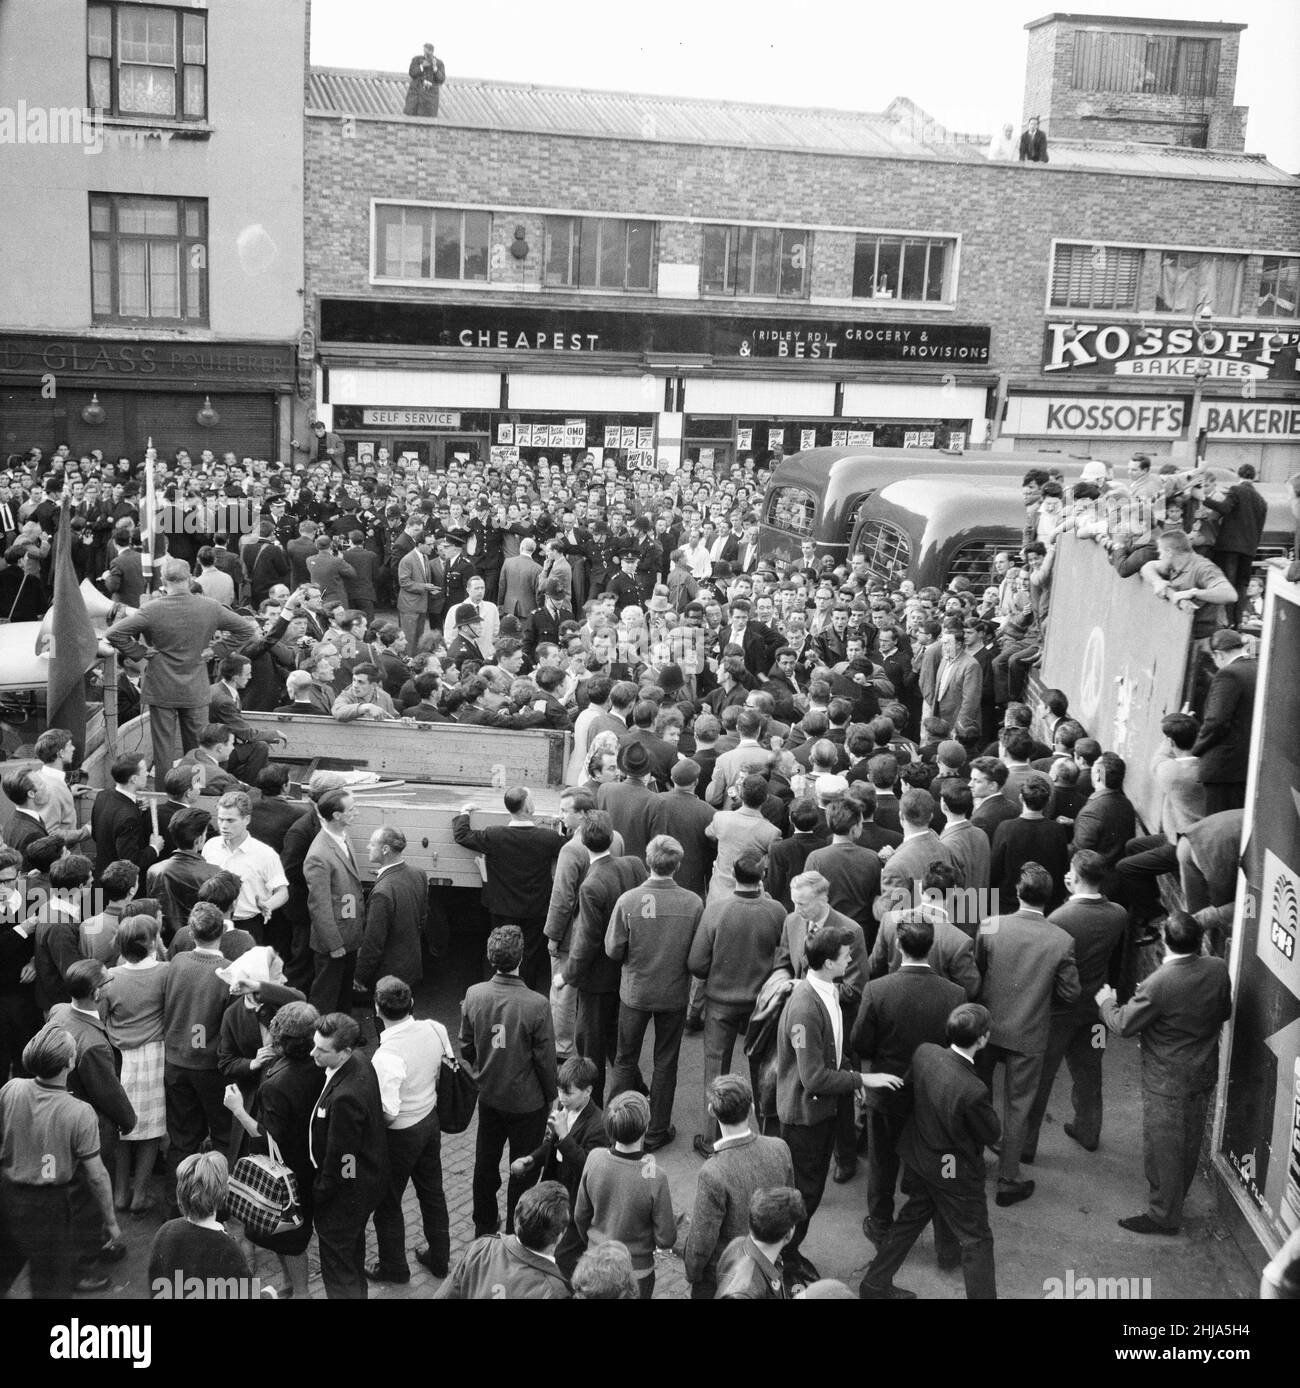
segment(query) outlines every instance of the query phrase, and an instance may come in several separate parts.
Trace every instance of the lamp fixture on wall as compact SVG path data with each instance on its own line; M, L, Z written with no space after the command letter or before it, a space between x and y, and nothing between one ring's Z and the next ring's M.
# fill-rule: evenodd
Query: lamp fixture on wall
M197 413L195 417L198 425L205 428L210 428L219 423L220 417L218 413L212 406L210 397L205 396L203 406Z
M81 417L84 423L90 426L100 426L104 424L107 418L107 413L99 401L97 393L93 393L90 402L81 409Z
M509 249L512 256L519 261L525 260L529 254L530 248L525 236L525 227L521 224L517 224L514 230L513 239Z

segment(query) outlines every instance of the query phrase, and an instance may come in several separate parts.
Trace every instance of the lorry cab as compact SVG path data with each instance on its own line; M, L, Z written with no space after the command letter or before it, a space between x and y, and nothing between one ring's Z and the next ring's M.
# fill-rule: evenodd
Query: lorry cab
M905 449L878 449L818 448L784 458L769 480L760 511L760 553L776 560L798 560L804 540L812 540L818 556L830 554L838 564L848 555L849 543L866 502L884 486L901 478L953 474L971 481L977 478L1014 479L1017 485L1024 472L1033 468L1060 468L1068 482L1076 479L1088 457L1050 453L1001 451L969 453Z

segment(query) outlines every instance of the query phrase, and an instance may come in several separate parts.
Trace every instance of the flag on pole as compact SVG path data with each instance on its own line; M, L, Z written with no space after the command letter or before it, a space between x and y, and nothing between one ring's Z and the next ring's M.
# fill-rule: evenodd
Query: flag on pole
M145 470L146 492L144 512L141 525L143 545L141 558L144 582L146 591L153 592L155 572L155 535L157 518L154 468L156 453L151 436L149 437L145 456Z
M98 654L98 642L76 577L71 554L71 533L68 498L65 494L62 504L54 559L54 585L48 653L47 698L47 726L66 728L71 732L79 759L84 754L87 716L84 676Z

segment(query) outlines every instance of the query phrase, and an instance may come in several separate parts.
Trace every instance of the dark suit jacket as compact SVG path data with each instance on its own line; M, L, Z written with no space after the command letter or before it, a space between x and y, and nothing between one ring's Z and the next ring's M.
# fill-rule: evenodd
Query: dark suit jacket
M1231 486L1222 500L1206 498L1203 505L1219 513L1222 519L1214 545L1214 551L1246 555L1253 559L1257 551L1267 516L1267 502L1249 480L1244 479Z
M163 916L165 936L169 939L187 924L189 913L196 902L198 890L205 881L218 874L222 870L204 860L199 852L174 850L172 855L155 865L146 879L147 892L159 900Z
M1049 162L1047 150L1047 140L1045 132L1041 128L1032 134L1027 129L1022 132L1019 145L1019 158L1021 162Z
M590 863L578 892L578 918L571 930L569 955L564 974L564 981L589 994L617 994L621 985L622 966L606 955L604 945L608 925L619 897L644 882L648 875L644 862L638 856L626 855L621 857L604 857Z
M1215 673L1208 692L1200 732L1191 753L1200 759L1197 776L1204 783L1233 783L1247 781L1251 729L1258 672L1258 660L1240 657Z
M306 563L312 582L321 588L324 608L327 612L337 605L347 605L346 581L355 576L349 563L327 551L318 550Z
M483 904L491 914L523 920L544 917L551 890L553 867L564 841L553 830L537 826L493 826L480 830L471 829L468 815L458 814L451 821L455 843L485 857L488 874L482 895Z
M246 562L249 574L250 590L253 603L257 606L266 599L272 587L278 584L288 584L291 574L291 565L288 557L280 546L269 541L264 541L257 544L254 552L247 555Z
M1021 816L1004 821L993 836L990 864L990 886L998 888L1001 911L1012 914L1017 908L1016 887L1021 869L1026 862L1037 862L1051 874L1053 881L1053 894L1047 909L1052 910L1064 902L1066 892L1064 881L1070 858L1070 827L1048 819L1027 819Z
M936 973L927 965L917 966L909 963L895 972L871 982L866 987L852 1034L852 1050L863 1060L873 1061L873 1070L905 1076L918 1046L924 1042L946 1046L946 1021L953 1010L967 1001L965 989Z
M387 1141L378 1081L368 1057L356 1050L327 1083L312 1112L309 1137L316 1171L313 1195L315 1219L363 1224L387 1187L388 1175Z
M878 855L872 850L856 844L837 845L833 843L811 852L805 864L805 870L820 872L830 884L829 898L832 909L854 919L872 939L876 930L873 907L881 885L881 864Z
M1113 868L1122 855L1125 846L1136 834L1136 818L1133 805L1121 791L1111 791L1092 795L1078 813L1074 822L1074 836L1070 848L1070 853L1089 848L1105 857L1108 867Z
M527 986L519 976L496 973L490 980L471 986L463 1000L460 1039L462 1056L475 1070L482 1104L507 1114L527 1114L552 1104L557 1095L557 1073L554 1034L548 999Z
M48 836L48 830L40 817L27 810L17 809L5 827L4 840L7 845L24 856L24 869L29 871L31 866L26 857L26 849L29 844L37 839Z
M988 837L991 844L999 825L1007 820L1017 818L1020 812L1019 807L1012 804L1004 795L994 795L974 809L970 818L972 824L983 830Z
M340 947L349 952L356 951L361 944L365 909L361 877L323 824L301 862L306 886L311 925L310 946L316 953L329 954Z
M1072 936L1034 912L1023 911L993 917L981 926L976 948L984 980L980 1000L992 1013L991 1043L1024 1055L1041 1055L1046 1050L1053 1002L1069 1006L1078 1000L1081 993Z
M367 602L374 603L376 599L376 583L380 561L372 551L363 547L353 546L345 551L341 558L354 570L354 578L344 580L349 603Z
M829 832L823 825L811 833L796 832L788 839L776 841L768 852L765 886L768 893L774 900L780 901L788 913L794 909L789 889L791 881L805 870L806 861L810 853L829 844Z
M95 864L100 874L113 860L133 861L143 874L156 860L156 855L147 843L149 835L143 813L131 798L126 797L114 787L100 792L93 802L91 815L92 841L95 846Z
M694 892L703 899L707 898L709 877L716 854L716 841L707 837L704 831L713 818L716 810L700 800L693 792L673 789L656 796L650 803L647 814L647 830L650 836L670 835L682 845L684 857L675 877L678 885Z
M587 1157L592 1151L610 1146L604 1127L602 1110L589 1100L565 1137L556 1142L549 1126L540 1145L530 1155L533 1164L531 1173L537 1181L560 1181L569 1193L571 1205L576 1202L578 1187Z
M101 1018L75 1009L70 1002L52 1008L49 1024L63 1026L72 1034L76 1044L76 1062L68 1081L68 1091L91 1106L98 1116L102 1135L107 1136L120 1131L128 1134L135 1127L137 1115L120 1081L122 1062L121 1053L108 1037L106 1026Z
M623 836L626 854L642 857L650 838L649 819L656 793L646 785L638 781L609 782L601 786L597 796L597 807L609 812L615 829Z
M982 1192L985 1178L984 1147L1001 1139L1001 1126L986 1087L970 1061L949 1048L923 1041L916 1049L910 1071L913 1111L900 1139L899 1156L907 1166L935 1185L955 1178L955 1188L968 1193ZM952 1156L957 1157L955 1174L951 1166Z
M805 978L797 983L785 1006L777 1032L777 1110L782 1124L812 1126L834 1117L838 1100L861 1089L861 1079L851 1063L849 1037L844 1035L841 1057L837 1063L832 1023L821 1000Z
M252 837L267 844L278 854L282 851L287 831L303 814L307 804L301 801L289 801L277 796L260 798L253 801L250 822L250 833Z
M414 987L423 977L422 944L428 907L428 883L423 873L404 860L382 871L371 892L366 909L365 932L357 959L355 974L357 982L370 989L379 978L393 975Z

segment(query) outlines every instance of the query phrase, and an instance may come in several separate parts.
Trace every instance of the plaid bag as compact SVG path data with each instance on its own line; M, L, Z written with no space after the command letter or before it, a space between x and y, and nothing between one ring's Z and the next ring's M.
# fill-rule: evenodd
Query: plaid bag
M273 1139L268 1135L269 1155L252 1154L239 1158L229 1176L226 1206L229 1215L240 1220L249 1234L266 1237L299 1229L303 1223L297 1179L293 1172L283 1161Z

